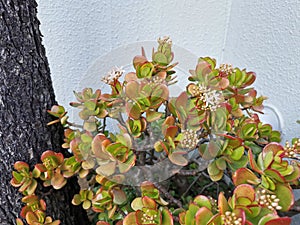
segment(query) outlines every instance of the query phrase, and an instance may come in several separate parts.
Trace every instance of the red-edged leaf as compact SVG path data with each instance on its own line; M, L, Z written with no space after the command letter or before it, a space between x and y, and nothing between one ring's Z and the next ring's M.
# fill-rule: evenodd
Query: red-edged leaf
M123 225L138 225L137 223L136 216L136 212L132 212L130 213L125 217L123 221Z
M285 179L277 170L273 169L266 169L264 172L265 175L271 178L273 178L277 181L283 183L285 182Z
M223 192L220 192L219 196L218 197L218 207L220 211L221 214L225 214L226 211L229 211L230 208L226 199Z
M174 152L171 154L169 154L169 158L172 163L180 166L186 166L188 164L188 160L182 155L187 153L185 152Z
M26 170L24 171L29 171L29 165L26 163L21 161L16 161L18 162L15 162L14 167L17 171Z
M260 179L256 177L256 176L252 171L247 168L241 168L237 170L233 173L232 179L235 186L242 184L247 184L247 183L251 184L255 184L256 185L260 183Z
M237 198L243 197L244 198L248 198L252 203L255 199L255 194L256 196L254 188L251 185L247 184L242 184L240 185L239 185L235 188L233 193L236 197Z
M155 200L154 200L151 198L147 196L143 196L145 197L142 197L142 202L144 207L151 209L155 209L157 208L157 204L156 204Z
M292 221L291 218L287 217L283 217L279 218L275 218L270 220L263 225L287 225L291 224Z
M261 169L260 169L255 161L254 156L251 149L250 148L248 152L249 162L251 167L254 171L260 173L261 175L262 171Z
M164 135L165 135L165 138L171 137L171 139L174 139L178 131L178 127L176 126L171 126L167 128Z
M283 184L277 183L276 186L275 193L277 197L278 198L280 199L279 204L282 208L281 211L288 211L290 208L294 203L294 196L291 188L290 187Z
M270 143L264 147L262 153L263 153L263 157L267 152L272 151L274 154L275 156L277 152L280 151L284 151L284 150L283 146L276 142L272 142Z
M164 208L162 211L162 221L161 225L171 225L175 224L173 223L173 219L172 214L169 212L170 211Z
M205 207L201 207L197 212L195 216L195 225L206 225L209 220L213 217L213 214L210 209L209 209Z

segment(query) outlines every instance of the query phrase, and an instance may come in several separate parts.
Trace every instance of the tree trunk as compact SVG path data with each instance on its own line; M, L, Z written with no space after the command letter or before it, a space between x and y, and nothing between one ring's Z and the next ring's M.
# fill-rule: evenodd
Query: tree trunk
M55 102L54 92L52 85L48 63L45 54L45 50L41 43L41 34L39 30L39 22L37 18L37 3L33 0L0 0L0 183L1 187L0 196L0 225L15 224L15 220L19 215L22 205L20 198L22 197L15 188L10 185L11 174L14 162L19 160L27 162L32 166L39 161L42 152L49 149L56 151L61 151L62 135L62 128L58 126L53 126L47 127L46 124L53 119L46 112ZM85 213L79 207L71 206L71 200L74 193L79 191L75 181L73 178L61 191L52 191L42 197L46 200L47 206L47 214L51 215L54 219L60 219L62 223L67 225L78 224L88 224L88 220Z

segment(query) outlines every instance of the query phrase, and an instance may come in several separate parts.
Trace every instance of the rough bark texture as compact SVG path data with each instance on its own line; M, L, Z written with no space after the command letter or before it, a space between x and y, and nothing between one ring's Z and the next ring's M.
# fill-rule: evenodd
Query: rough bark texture
M61 151L60 144L61 146L62 129L57 126L46 127L46 124L53 119L46 112L55 102L54 94L47 59L45 55L45 50L41 43L41 34L39 30L39 22L36 16L37 12L37 3L33 0L0 0L0 187L0 225L6 225L15 224L15 218L19 216L19 213L22 206L17 189L10 186L11 172L15 161L19 160L28 162L31 166L38 161L42 152L49 149L57 151ZM70 204L73 194L79 190L74 181L68 182L68 185L59 191L51 191L47 195L43 196L47 203L47 213L55 219L60 219L63 224L87 224L86 214L81 211L80 207L75 207Z

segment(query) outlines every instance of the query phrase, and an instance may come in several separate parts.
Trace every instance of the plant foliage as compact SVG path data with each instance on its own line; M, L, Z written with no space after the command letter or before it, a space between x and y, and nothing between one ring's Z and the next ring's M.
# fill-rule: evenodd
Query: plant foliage
M218 225L225 224L248 225L252 224L265 225L290 224L291 219L285 216L280 217L278 211L288 211L294 203L294 198L291 185L297 184L300 174L298 155L300 148L300 140L294 139L291 145L282 146L279 132L272 129L271 125L260 122L259 115L263 109L264 96L258 96L256 90L251 86L256 78L255 73L223 64L217 67L216 60L208 57L199 58L195 69L191 70L186 89L175 97L171 96L169 86L176 82L176 63L173 63L172 41L167 37L158 40L158 48L152 52L152 61L146 58L144 51L133 59L134 72L130 72L124 75L122 68L113 68L102 80L112 89L108 94L100 90L84 89L80 92L75 92L77 101L70 104L78 109L82 125L71 123L63 106L55 105L49 111L56 119L48 124L61 123L65 130L63 147L71 151L73 156L66 158L60 153L48 150L41 155L41 163L35 165L32 170L26 162L15 162L11 183L24 195L22 201L25 205L17 221L18 225L25 223L36 225L44 224L53 225L60 224L59 220L54 220L46 215L46 203L34 193L40 179L44 186L51 186L55 189L61 189L70 177L77 176L81 187L80 192L73 197L72 204L87 210L91 223L99 225L138 225L147 224L170 225ZM108 129L107 123L117 122L119 130L115 133Z

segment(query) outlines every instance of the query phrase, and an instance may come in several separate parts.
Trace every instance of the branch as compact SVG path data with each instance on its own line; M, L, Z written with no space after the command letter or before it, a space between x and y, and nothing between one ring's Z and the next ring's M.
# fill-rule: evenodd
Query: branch
M157 183L155 185L158 190L167 198L171 201L169 202L172 202L178 206L180 208L182 208L182 204L181 201L178 200L173 197L164 187Z

